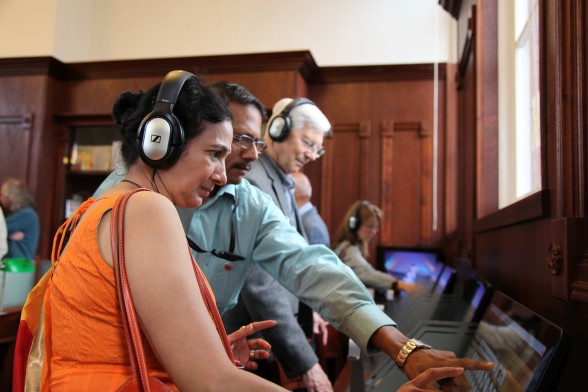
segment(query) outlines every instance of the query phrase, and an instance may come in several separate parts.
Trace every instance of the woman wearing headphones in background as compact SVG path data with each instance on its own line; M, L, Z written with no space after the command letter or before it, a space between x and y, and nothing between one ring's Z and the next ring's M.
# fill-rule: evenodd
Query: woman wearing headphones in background
M366 287L375 289L384 292L391 289L397 292L398 290L411 291L418 290L418 286L398 279L387 273L375 269L367 260L369 253L369 243L378 232L380 228L382 213L381 209L367 201L363 200L355 203L350 207L336 231L332 241L334 251L344 263L351 268Z

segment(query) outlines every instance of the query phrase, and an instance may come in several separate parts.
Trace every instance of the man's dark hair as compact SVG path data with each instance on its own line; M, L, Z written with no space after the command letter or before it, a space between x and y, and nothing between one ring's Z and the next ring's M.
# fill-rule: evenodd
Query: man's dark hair
M238 84L226 81L218 81L208 85L211 89L215 90L229 102L245 105L250 104L254 105L260 112L263 122L267 121L267 114L266 109L259 99L252 94L249 90Z

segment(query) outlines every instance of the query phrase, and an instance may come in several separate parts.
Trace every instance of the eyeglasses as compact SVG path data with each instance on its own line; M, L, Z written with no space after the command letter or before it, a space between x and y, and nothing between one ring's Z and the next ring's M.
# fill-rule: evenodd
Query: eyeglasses
M316 155L316 158L319 158L324 155L325 151L324 147L320 146L313 142L309 140L302 137L301 136L301 140L305 148Z
M267 145L263 140L259 139L255 139L247 135L234 135L233 138L234 143L241 149L247 149L254 145L258 153L262 153L266 149Z
M230 242L229 251L218 251L215 249L209 250L204 250L197 245L193 240L186 236L187 241L191 249L199 253L210 253L215 256L221 259L231 262L235 262L245 260L245 257L238 255L233 253L235 246L235 240L236 236L235 231L235 211L238 204L238 193L236 192L232 211L231 222L231 237Z

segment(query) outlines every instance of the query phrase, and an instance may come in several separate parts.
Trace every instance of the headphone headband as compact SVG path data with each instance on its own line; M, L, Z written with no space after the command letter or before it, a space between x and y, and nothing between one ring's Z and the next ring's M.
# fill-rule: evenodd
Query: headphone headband
M156 100L153 111L159 111L160 107L165 106L160 109L165 109L170 108L167 110L161 110L172 112L174 106L177 101L181 89L186 81L191 78L196 76L191 73L180 70L176 70L168 73L164 79L160 87Z

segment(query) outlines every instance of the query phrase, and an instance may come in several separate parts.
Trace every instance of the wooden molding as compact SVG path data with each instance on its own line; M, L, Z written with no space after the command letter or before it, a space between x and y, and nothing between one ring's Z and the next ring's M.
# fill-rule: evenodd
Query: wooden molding
M0 59L0 76L8 75L12 76L32 74L51 74L60 80L85 80L103 78L130 78L156 76L160 76L172 69L182 69L193 72L209 74L222 73L237 73L271 71L298 71L305 80L310 80L318 68L310 52L306 51L293 51L291 52L281 52L190 57L126 60L75 63L65 64L51 57Z
M239 73L269 71L297 71L308 81L316 71L317 66L309 51L295 51L291 52L280 52L192 57L132 60L122 61L113 61L86 63L74 63L68 65L70 73L68 79L90 79L108 77L132 77L159 76L167 72L171 69L184 69L192 72L209 74L222 73Z
M585 272L588 261L586 242L585 238L588 231L588 221L584 218L559 218L551 221L551 234L550 243L547 249L546 270L551 276L551 292L552 296L566 301L571 300L584 302L588 302L588 277Z
M360 82L402 81L407 80L434 80L434 64L402 64L400 65L381 65L359 66L329 67L321 67L311 80L313 84ZM438 80L446 80L446 64L442 63L438 65Z
M548 217L550 213L550 194L548 190L543 190L528 196L528 197L475 221L475 233L481 233L487 231L495 230L500 228L522 223L532 220Z

